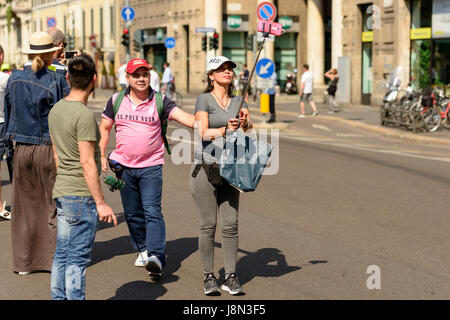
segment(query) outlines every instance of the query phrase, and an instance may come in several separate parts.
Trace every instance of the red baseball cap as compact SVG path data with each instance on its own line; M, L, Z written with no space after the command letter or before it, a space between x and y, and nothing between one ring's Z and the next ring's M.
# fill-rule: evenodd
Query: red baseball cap
M135 72L135 70L141 67L146 67L144 68L150 69L150 67L146 60L138 58L137 59L133 59L129 61L126 68L126 72L131 74Z

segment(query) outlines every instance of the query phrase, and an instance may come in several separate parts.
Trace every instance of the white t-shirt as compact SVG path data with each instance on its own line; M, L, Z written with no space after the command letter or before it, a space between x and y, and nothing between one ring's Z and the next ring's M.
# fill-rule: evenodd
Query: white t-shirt
M305 83L305 86L303 92L304 94L308 94L312 93L313 89L313 75L311 71L307 71L305 72L304 72L301 78L301 83Z
M160 86L158 73L156 72L152 69L151 71L150 69L150 85L152 89L159 92L160 90Z
M162 83L167 83L171 82L173 78L171 69L169 68L171 67L166 67L168 68L165 68L162 79Z
M0 72L0 123L4 123L5 119L4 118L4 99L7 82L8 81L9 75L3 72Z
M118 78L119 84L125 84L127 83L126 78L126 64L122 64L118 69Z

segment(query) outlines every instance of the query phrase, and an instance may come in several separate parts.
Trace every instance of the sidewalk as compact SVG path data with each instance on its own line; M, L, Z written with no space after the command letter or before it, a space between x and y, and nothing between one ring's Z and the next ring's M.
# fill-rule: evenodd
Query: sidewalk
M437 143L450 145L450 130L441 127L435 132L420 132L414 133L402 127L389 127L381 126L380 121L380 111L379 107L360 105L347 105L343 107L341 112L337 112L332 114L328 114L328 104L316 104L319 111L319 118L331 121L336 121L389 136L395 137L423 143ZM299 113L299 99L298 95L291 95L281 94L276 97L276 109L277 115L288 115L294 121L298 121L297 116ZM90 104L103 108L113 93L113 90L96 89L95 94L95 98L90 98ZM277 128L282 130L288 128L289 124L285 122L278 122L271 124L260 122L256 127L270 129ZM197 95L189 94L183 94L183 105L187 107L191 107L195 105ZM259 111L259 103L257 99L254 104L252 96L249 99L251 109ZM306 116L311 115L311 108L307 105L306 110Z

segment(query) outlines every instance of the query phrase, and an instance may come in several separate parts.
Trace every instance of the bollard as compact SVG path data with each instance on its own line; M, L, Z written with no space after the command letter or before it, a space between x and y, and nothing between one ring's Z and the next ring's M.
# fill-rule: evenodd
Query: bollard
M260 112L263 113L269 113L269 94L260 94Z

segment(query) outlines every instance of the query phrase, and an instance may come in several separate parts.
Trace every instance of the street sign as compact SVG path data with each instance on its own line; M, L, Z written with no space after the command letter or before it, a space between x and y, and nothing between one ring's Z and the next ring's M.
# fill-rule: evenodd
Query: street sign
M215 28L207 27L196 27L195 32L198 33L206 33L210 32L213 33L215 32Z
M273 61L267 58L260 59L256 66L256 72L258 76L264 79L268 78L274 73L275 69L275 65Z
M121 12L122 18L126 21L130 21L134 19L135 13L135 12L132 7L127 6L123 8Z
M47 20L47 25L50 29L51 28L56 26L56 19L53 17L48 17Z
M168 38L167 37L164 43L165 47L169 49L174 48L176 43L175 39L171 37Z
M291 28L293 24L293 20L292 18L287 16L282 16L284 17L280 17L278 22L282 25L283 29L289 29Z
M242 18L240 16L234 15L230 15L232 16L228 16L227 20L227 24L232 28L239 28L241 26L242 22Z
M260 20L273 21L275 18L277 14L277 10L274 4L269 2L263 2L257 6L257 15Z

